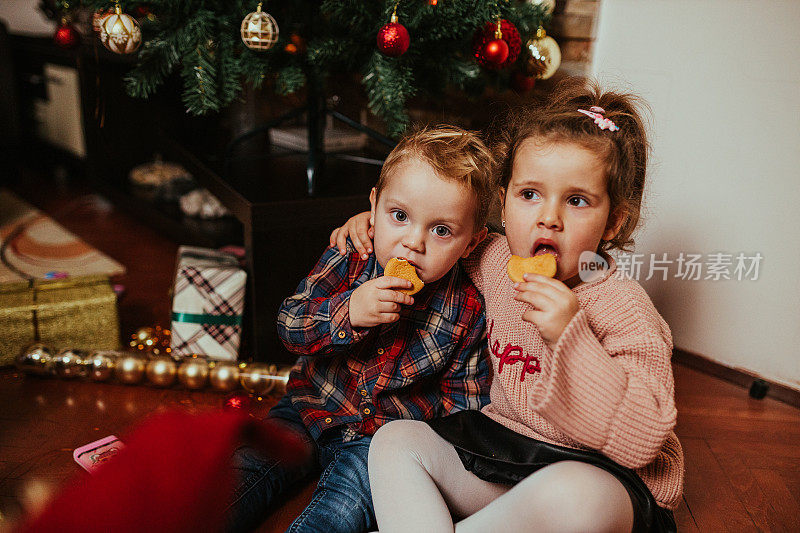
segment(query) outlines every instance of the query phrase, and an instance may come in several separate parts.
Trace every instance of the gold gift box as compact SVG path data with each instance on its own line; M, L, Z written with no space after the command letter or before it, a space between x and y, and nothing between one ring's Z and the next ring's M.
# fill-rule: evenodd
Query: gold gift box
M0 284L0 366L13 364L14 359L23 348L31 343L39 341L58 349L67 347L86 350L115 349L119 346L119 323L115 295L107 276L77 276L62 280L35 280Z

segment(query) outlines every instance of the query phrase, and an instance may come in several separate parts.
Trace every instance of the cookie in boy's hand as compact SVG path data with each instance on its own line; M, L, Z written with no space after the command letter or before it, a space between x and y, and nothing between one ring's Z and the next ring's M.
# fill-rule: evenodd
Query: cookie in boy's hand
M525 258L515 255L508 261L507 268L508 274L511 280L518 283L524 281L524 274L531 273L543 275L551 278L555 276L557 268L556 257L552 254L543 254L541 255Z
M418 276L414 267L404 259L392 258L387 264L383 275L397 277L410 281L414 286L410 289L399 289L400 292L410 295L414 295L422 289L424 284Z

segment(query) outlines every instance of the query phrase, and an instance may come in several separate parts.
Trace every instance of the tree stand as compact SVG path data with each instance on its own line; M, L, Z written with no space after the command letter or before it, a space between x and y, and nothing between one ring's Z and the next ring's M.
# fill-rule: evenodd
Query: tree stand
M256 135L266 132L290 120L307 115L308 150L288 150L278 155L307 154L306 170L307 190L309 196L315 196L318 178L324 173L325 159L330 156L339 159L354 161L360 163L381 166L384 160L339 153L326 153L324 146L324 134L326 118L330 116L348 126L365 134L389 148L393 148L397 142L329 107L323 96L319 79L315 76L308 75L308 94L305 106L294 109L264 124L239 135L232 139L226 146L224 160L226 174L233 158L235 149L239 143Z

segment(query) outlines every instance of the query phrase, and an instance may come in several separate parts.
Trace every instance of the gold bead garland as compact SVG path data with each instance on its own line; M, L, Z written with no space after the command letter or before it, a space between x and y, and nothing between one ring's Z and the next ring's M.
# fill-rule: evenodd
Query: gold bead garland
M35 343L24 349L15 359L17 369L27 374L43 376L57 376L64 379L80 377L99 382L108 381L113 375L120 383L132 385L140 383L146 378L147 382L158 387L170 387L177 381L187 389L198 390L209 384L215 391L230 392L242 387L253 396L262 396L270 393L279 395L284 393L292 367L287 365L207 360L204 356L192 355L178 359L168 355L158 355L152 352L101 350L89 352L73 349L64 349L56 353L52 348L42 343ZM144 336L136 340L149 339L146 327L136 333Z

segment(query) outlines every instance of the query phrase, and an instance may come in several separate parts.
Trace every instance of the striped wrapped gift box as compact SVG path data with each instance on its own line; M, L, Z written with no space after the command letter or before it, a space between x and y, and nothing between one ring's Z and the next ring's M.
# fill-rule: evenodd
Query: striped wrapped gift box
M174 355L201 354L213 359L233 361L237 359L241 337L242 319L246 274L240 267L236 256L209 249L183 246L179 248L172 309L172 330L171 345Z

